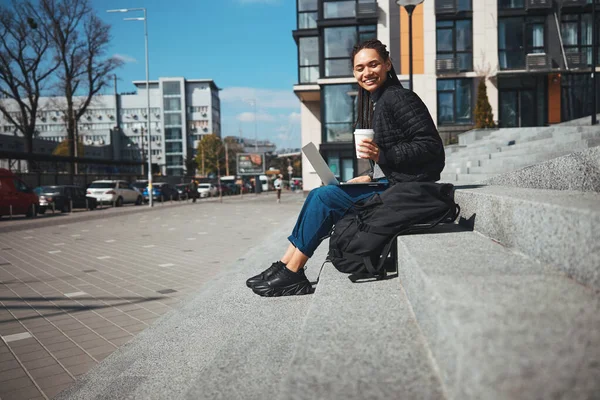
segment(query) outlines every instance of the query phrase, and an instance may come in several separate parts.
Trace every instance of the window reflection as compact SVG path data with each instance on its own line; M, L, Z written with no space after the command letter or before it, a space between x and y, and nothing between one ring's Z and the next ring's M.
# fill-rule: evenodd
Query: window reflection
M438 79L437 84L438 120L438 125L464 124L468 124L472 123L472 79Z
M325 142L352 142L352 136L353 126L355 119L357 85L351 84L345 84L343 85L328 85L323 88L324 108L324 121L323 125L325 132Z

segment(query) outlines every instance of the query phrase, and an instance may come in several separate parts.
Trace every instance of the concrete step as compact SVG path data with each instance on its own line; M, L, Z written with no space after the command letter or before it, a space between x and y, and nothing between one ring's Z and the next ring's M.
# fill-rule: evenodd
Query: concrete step
M600 138L598 139L589 139L561 144L555 143L543 146L519 149L490 154L481 158L473 157L468 159L456 160L447 160L445 171L452 172L456 172L459 168L462 173L478 173L497 174L506 172L538 163L596 146L600 143Z
M225 273L210 282L202 292L184 302L137 336L134 340L118 350L60 395L59 399L211 399L219 398L262 399L276 397L281 379L286 375L296 342L313 296L297 296L274 299L260 298L244 285L246 279L266 268L269 263L278 259L287 245L286 238L296 217L281 222L285 229L276 230L269 239L255 248ZM307 271L309 279L315 281L318 268Z
M444 172L441 176L440 182L444 182L456 184L460 183L461 184L478 183L483 182L492 178L496 175L492 174L481 174L477 173L469 174L457 174L449 172L448 173Z
M579 133L563 138L552 138L520 143L510 146L492 146L478 150L472 149L466 149L447 156L446 160L448 164L460 164L459 166L465 167L467 162L471 162L471 164L476 164L478 160L484 160L527 154L550 152L557 150L577 150L597 145L600 140L600 130L596 133Z
M345 274L339 272L328 262L324 267L302 330L298 336L296 349L287 375L282 384L278 399L357 399L446 399L444 392L426 344L417 324L405 294L397 278L367 283L352 283ZM324 260L328 245L325 241L312 259Z
M507 246L515 249L543 263L550 264L560 268L569 276L586 286L600 290L600 248L597 243L600 236L600 193L531 189L497 186L487 186L469 189L457 189L455 194L456 200L461 208L461 216L473 226L475 230Z
M597 398L600 388L600 302L598 292L575 282L553 267L533 260L475 232L447 232L447 227L438 227L432 234L400 236L398 245L400 279L440 373L448 398L465 400L476 399L496 400L505 399L565 399L580 400ZM502 219L505 214L488 209L475 218ZM531 231L532 238L546 235L551 229ZM525 207L517 216L525 216L529 210ZM543 221L548 219L537 213L537 218ZM412 398L398 394L396 398Z
M574 190L583 191L600 192L600 146L597 146L561 157L536 165L516 171L510 173L506 173L489 179L486 183L492 185L498 185L529 188L559 190Z

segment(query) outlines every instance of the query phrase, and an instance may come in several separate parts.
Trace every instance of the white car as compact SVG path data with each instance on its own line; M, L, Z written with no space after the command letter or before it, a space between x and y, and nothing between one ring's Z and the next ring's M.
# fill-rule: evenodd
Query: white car
M98 180L100 181L95 181L87 188L87 195L96 198L98 202L113 204L118 207L119 207L126 203L132 203L139 205L143 203L143 198L141 194L126 181L114 180Z
M218 191L217 187L212 184L208 183L200 183L198 186L198 192L201 198L216 196L218 195Z

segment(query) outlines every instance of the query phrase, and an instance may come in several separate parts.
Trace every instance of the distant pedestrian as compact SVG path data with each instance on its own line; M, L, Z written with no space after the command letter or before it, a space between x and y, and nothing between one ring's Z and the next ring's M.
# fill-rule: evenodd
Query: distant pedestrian
M190 183L190 194L192 198L193 203L195 203L198 196L198 187L197 183L193 178Z
M274 182L274 187L277 192L277 203L280 203L281 201L282 181L282 177L284 177L280 174Z

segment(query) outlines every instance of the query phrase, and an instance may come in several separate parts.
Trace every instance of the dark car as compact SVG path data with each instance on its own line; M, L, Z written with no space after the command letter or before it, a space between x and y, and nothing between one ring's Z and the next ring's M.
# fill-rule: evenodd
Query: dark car
M174 187L167 183L163 182L157 182L153 183L152 190L152 195L154 200L164 201L173 200L179 200L180 198L179 193ZM147 201L149 200L148 188L146 187L143 192L144 200Z
M38 210L38 197L30 187L9 170L0 168L0 217L3 215L18 215L23 214L28 217L32 217L36 215Z
M38 187L34 190L39 198L39 213L44 214L49 209L65 212L70 212L72 208L83 208L91 210L97 208L97 199L91 196L87 196L86 191L84 188L78 186L68 185L54 185L52 186L42 186Z
M179 194L180 198L191 199L199 196L197 190L192 190L192 186L191 183L184 183L180 184L174 185Z

